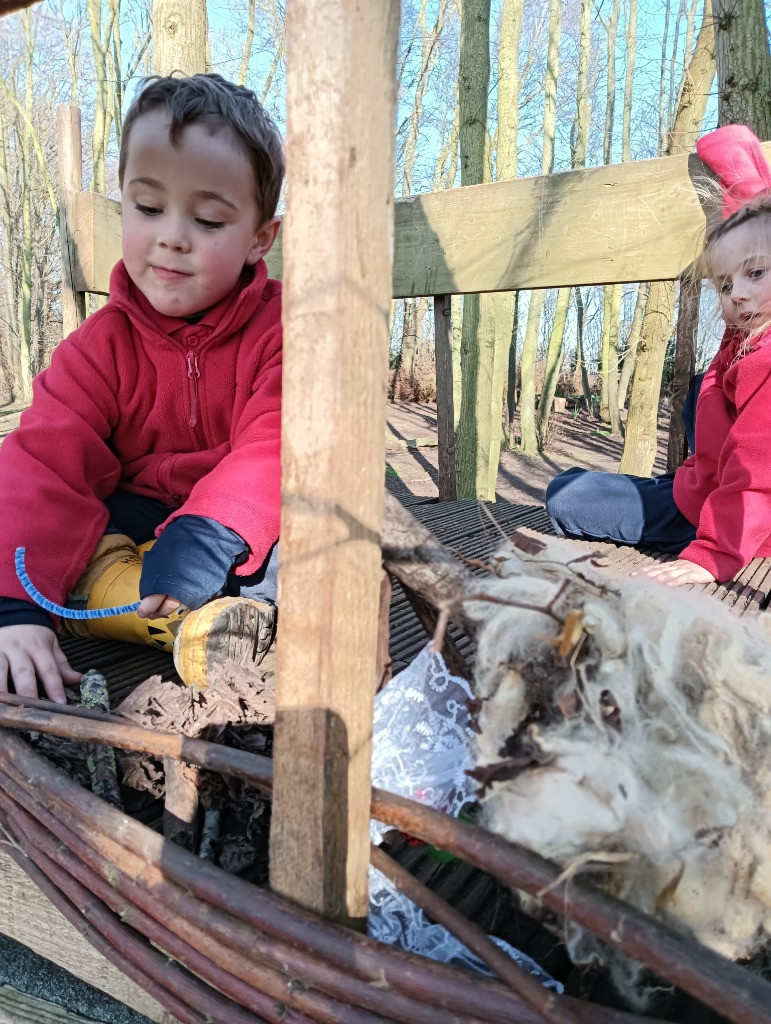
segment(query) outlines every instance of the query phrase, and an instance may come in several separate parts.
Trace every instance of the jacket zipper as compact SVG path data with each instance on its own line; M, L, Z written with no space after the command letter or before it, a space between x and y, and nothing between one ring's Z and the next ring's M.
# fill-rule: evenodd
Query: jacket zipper
M200 376L197 354L193 351L189 350L186 355L187 367L187 374L189 382L190 402L190 412L189 425L193 430L196 426L198 421L198 407L199 387L198 383Z

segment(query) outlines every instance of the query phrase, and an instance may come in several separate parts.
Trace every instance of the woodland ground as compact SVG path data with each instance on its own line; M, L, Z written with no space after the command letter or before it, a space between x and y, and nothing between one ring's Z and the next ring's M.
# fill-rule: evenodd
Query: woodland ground
M502 451L496 491L497 497L518 504L542 504L548 482L558 473L575 465L591 469L617 471L624 439L610 437L608 427L585 412L553 413L552 439L547 451L537 456L525 456L515 451ZM388 489L397 495L434 496L438 494L436 403L389 402L387 408L386 479ZM653 470L654 474L665 472L669 411L663 408L659 415L657 438L657 458ZM418 441L419 447L405 447L403 441Z

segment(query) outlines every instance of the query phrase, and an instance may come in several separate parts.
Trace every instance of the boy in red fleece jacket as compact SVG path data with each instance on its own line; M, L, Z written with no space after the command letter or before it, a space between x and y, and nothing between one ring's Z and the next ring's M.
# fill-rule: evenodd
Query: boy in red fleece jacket
M672 586L730 580L756 556L771 556L771 463L767 454L771 428L771 172L755 135L744 125L727 125L705 136L696 144L699 157L717 173L723 190L723 219L708 232L701 267L718 291L726 327L721 345L702 381L695 410L694 452L674 474L648 478L573 469L556 476L547 489L546 506L557 533L634 544L649 544L679 556L673 561L651 565L640 573Z
M26 546L28 574L47 598L61 605L75 594L88 599L117 569L137 592L106 600L107 605L141 599L138 615L99 621L107 636L114 620L118 636L167 647L178 624L183 678L195 683L231 626L254 636L255 650L262 653L272 634L280 506L281 284L268 279L264 258L275 241L280 221L275 215L284 169L281 137L252 92L212 75L148 79L125 117L119 163L122 204L122 259L112 271L109 302L56 348L50 367L35 378L32 404L0 450L0 689L35 696L39 682L49 699L64 702L63 684L79 681L57 643L54 620L27 599L14 572L14 550ZM136 546L159 537L142 560Z

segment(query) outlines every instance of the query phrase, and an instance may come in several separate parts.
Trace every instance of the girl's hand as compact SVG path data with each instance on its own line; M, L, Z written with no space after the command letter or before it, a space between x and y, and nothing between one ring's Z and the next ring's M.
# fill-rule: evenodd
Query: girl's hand
M679 586L689 584L702 584L714 582L715 578L708 570L697 564L685 559L678 559L671 562L653 564L641 570L632 572L632 576L645 576L649 578L658 580L668 586Z
M153 594L146 597L142 600L136 613L141 617L146 618L156 618L169 616L181 607L181 602L172 597L162 594Z
M81 674L72 669L60 648L55 633L44 626L28 624L0 627L0 692L9 692L11 681L17 696L38 697L38 679L48 699L61 704L66 703L64 684L74 685L80 682Z

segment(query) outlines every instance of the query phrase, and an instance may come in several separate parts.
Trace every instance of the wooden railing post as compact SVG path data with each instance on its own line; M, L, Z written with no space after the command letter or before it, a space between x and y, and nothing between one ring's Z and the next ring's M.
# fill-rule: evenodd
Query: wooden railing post
M72 216L71 204L72 196L82 189L81 122L81 112L77 106L60 105L57 112L60 239L62 263L62 282L61 293L63 328L63 337L77 328L85 318L85 293L75 291L76 272L77 248L72 239L70 228Z
M434 296L435 356L436 367L439 499L443 501L455 501L457 496L453 385L453 372L452 353L453 341L451 299L450 295Z
M296 0L286 8L288 212L284 229L284 374L282 427L282 507L279 596L278 675L270 861L271 887L325 917L361 925L366 918L369 851L370 760L373 700L376 677L385 450L385 415L393 219L393 133L398 0Z

